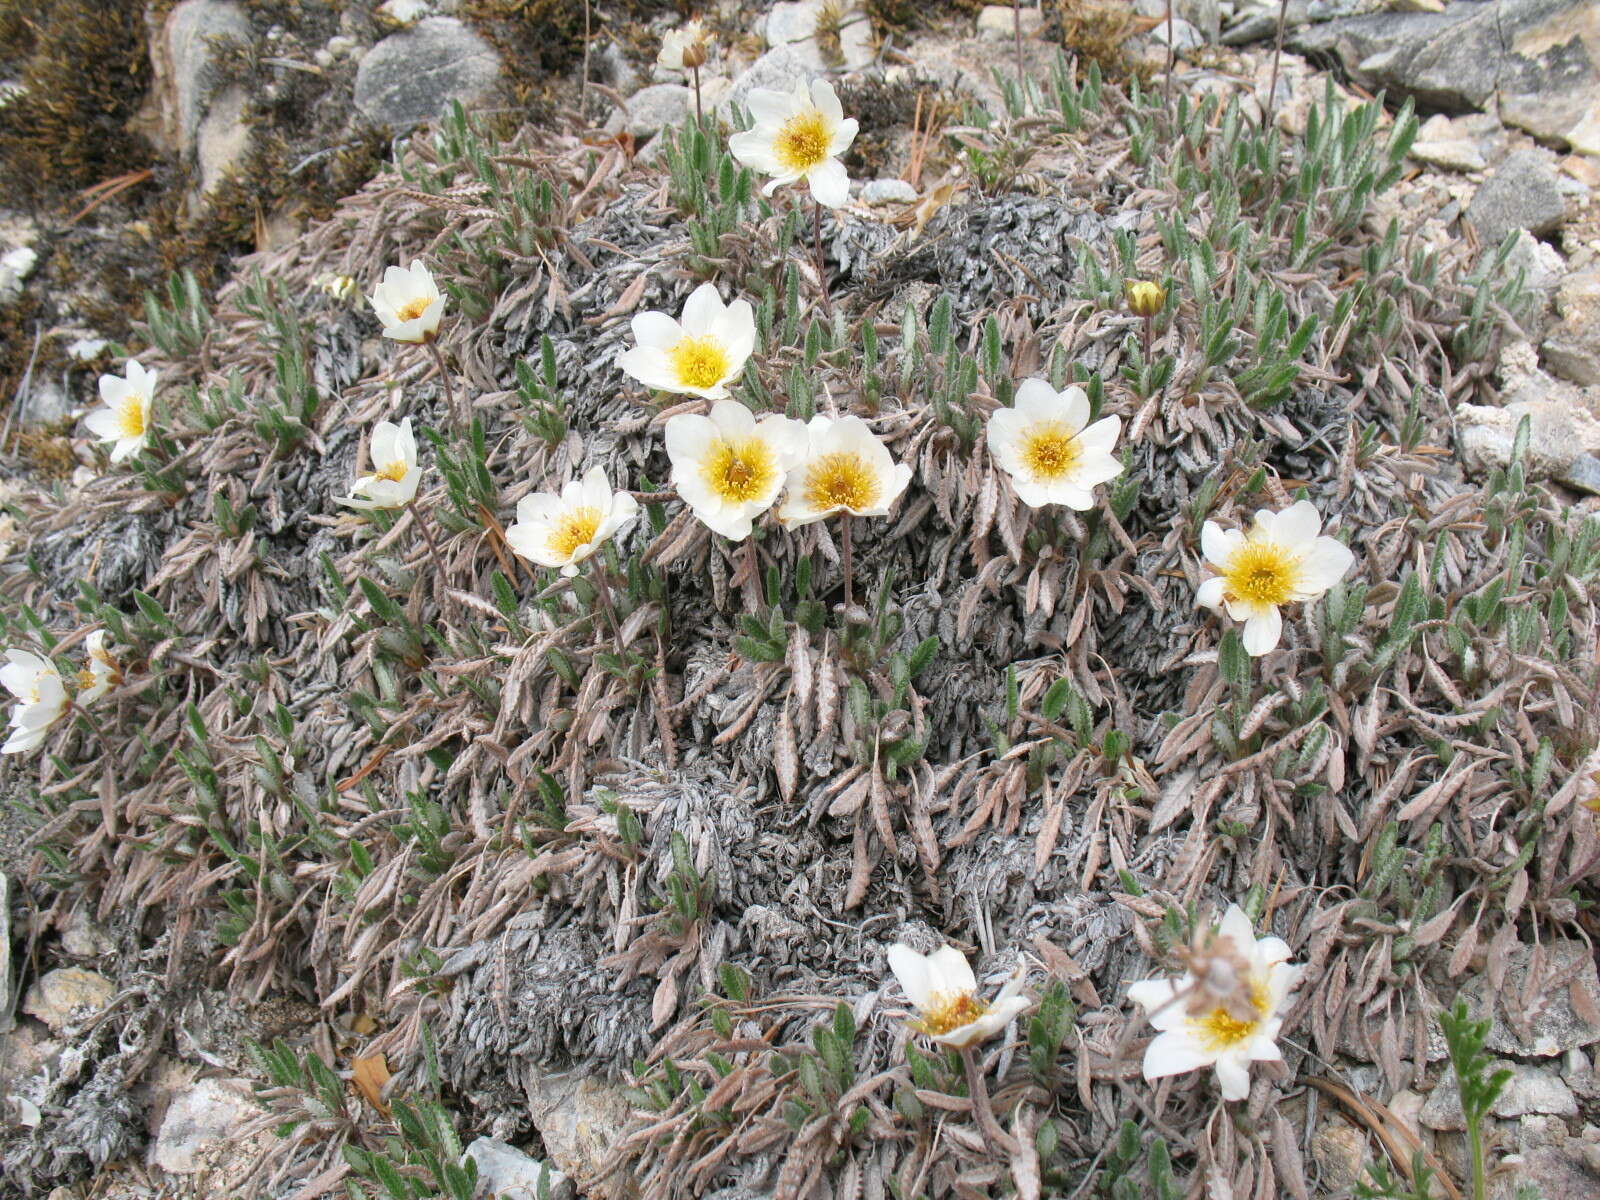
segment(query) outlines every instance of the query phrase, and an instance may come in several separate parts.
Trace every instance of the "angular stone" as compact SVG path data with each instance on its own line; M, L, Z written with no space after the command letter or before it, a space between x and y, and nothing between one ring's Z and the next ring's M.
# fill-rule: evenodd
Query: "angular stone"
M787 44L768 50L734 80L729 91L717 104L718 114L728 117L734 105L744 107L751 90L762 89L791 92L798 86L809 84L817 72L809 56L796 44Z
M194 1174L205 1166L204 1155L233 1139L240 1127L262 1110L254 1103L248 1081L206 1078L175 1094L163 1118L151 1158L156 1165L173 1174Z
M1435 114L1422 124L1409 156L1427 164L1454 171L1474 171L1486 169L1487 163L1480 142L1457 129L1451 119L1443 114Z
M1600 422L1584 410L1558 400L1533 399L1514 401L1501 407L1461 405L1456 408L1458 446L1463 459L1471 469L1484 470L1508 465L1517 429L1524 416L1529 419L1530 431L1525 464L1532 478L1551 478L1563 474L1579 454L1600 452ZM1556 1054L1567 1047L1563 1045L1555 1049L1536 1051L1542 1054ZM1590 1040L1600 1040L1599 1029ZM1495 1049L1510 1050L1510 1046L1500 1045Z
M874 179L863 184L860 194L861 202L868 204L903 203L914 202L918 197L918 192L910 183L899 179Z
M193 147L208 106L205 75L218 56L220 44L230 40L249 44L255 36L243 6L231 0L184 0L168 13L161 37L152 41L153 91L159 110L159 138L167 148L183 154Z
M775 3L768 15L764 28L765 39L769 47L793 46L810 60L816 70L841 66L848 70L860 69L873 61L871 21L860 8L849 5L829 5L820 0ZM831 30L822 29L823 37L818 39L819 22L831 13L837 14L838 24Z
M641 141L652 136L666 126L681 124L694 110L694 93L691 87L673 83L662 83L643 88L627 99L625 109L614 112L605 127L609 131L625 130L635 139Z
M34 270L38 260L37 252L26 245L9 250L0 259L0 305L10 304L21 294L24 282Z
M629 1102L619 1089L585 1073L547 1073L528 1085L530 1114L552 1162L585 1189L584 1194L597 1200L618 1200L628 1194L628 1183L615 1175L595 1184L614 1147L633 1130L634 1122Z
M576 1193L572 1180L561 1171L532 1157L502 1141L480 1136L466 1150L462 1160L472 1159L478 1166L478 1196L496 1197L500 1200L540 1200L542 1177L548 1188L548 1200L573 1200Z
M1555 305L1561 319L1541 346L1543 360L1552 373L1583 386L1600 385L1600 268L1570 275L1561 281L1555 292Z
M248 154L252 139L251 125L247 117L249 106L247 93L240 87L230 87L213 100L200 124L195 141L196 160L199 170L201 195L211 193Z
M1572 1091L1555 1071L1526 1064L1511 1063L1512 1076L1494 1103L1492 1111L1498 1116L1507 1118L1533 1114L1544 1114L1558 1116L1576 1116L1578 1112L1577 1100Z
M1485 1046L1496 1053L1548 1057L1600 1041L1600 1026L1581 1016L1570 998L1575 990L1584 994L1583 1011L1600 1012L1600 983L1591 949L1579 941L1557 938L1537 948L1523 943L1508 954L1502 986L1491 993L1487 976L1477 976L1462 988L1474 1017L1493 1016ZM1592 453L1600 448L1600 422L1585 412L1574 414L1586 419L1573 430L1582 449ZM1525 1012L1522 1001L1536 954L1541 961L1540 982L1543 992Z
M977 36L983 39L997 41L1015 38L1015 10L1012 6L986 5L980 10L976 25ZM1043 13L1037 8L1022 8L1020 20L1023 36L1028 37L1036 36L1043 25Z
M1488 247L1497 247L1508 233L1521 229L1537 236L1555 231L1566 218L1566 204L1553 167L1545 153L1535 149L1525 149L1509 155L1479 189L1467 211L1467 218L1477 232L1481 243Z
M499 56L490 44L458 19L432 16L375 44L363 57L356 73L354 104L373 123L401 130L442 115L454 100L469 108L484 102L496 93L502 72Z
M1311 1147L1312 1158L1320 1168L1322 1182L1330 1191L1340 1192L1353 1186L1361 1177L1363 1164L1367 1157L1366 1139L1362 1132L1343 1119L1331 1117L1322 1121L1314 1134Z
M96 972L77 968L59 968L46 974L31 987L23 1002L23 1011L45 1023L53 1031L57 1031L76 1020L103 1010L116 994L115 984Z
M1575 149L1600 153L1600 59L1588 47L1600 43L1600 8L1590 0L1456 0L1439 12L1367 14L1306 26L1289 38L1289 45L1299 52L1339 59L1358 83L1411 95L1428 106L1453 111L1485 107L1495 98L1502 119L1543 139L1564 142Z

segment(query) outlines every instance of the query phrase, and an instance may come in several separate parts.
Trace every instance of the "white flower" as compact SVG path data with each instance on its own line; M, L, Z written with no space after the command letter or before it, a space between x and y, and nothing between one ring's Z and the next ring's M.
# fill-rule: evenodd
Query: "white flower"
M898 942L888 949L888 963L908 998L919 1014L912 1027L938 1043L961 1050L996 1035L1032 1003L1019 994L1025 975L1025 966L1019 957L1018 966L991 1004L977 998L977 982L970 966L961 952L946 944L927 957Z
M863 419L853 416L835 419L817 414L807 425L808 442L804 461L789 473L787 491L777 516L787 529L808 524L842 511L855 516L884 516L908 484L912 474L910 466L895 463L886 447L874 436Z
M524 497L518 504L517 521L505 530L506 541L516 553L542 566L560 568L563 576L576 576L579 564L592 555L612 535L636 517L639 505L628 492L612 492L604 469L596 465L580 480L567 483L560 494L536 493Z
M1213 1002L1192 973L1179 980L1161 979L1138 982L1129 987L1129 998L1142 1006L1159 1034L1147 1047L1142 1070L1147 1081L1213 1066L1225 1100L1243 1100L1249 1092L1249 1063L1282 1059L1275 1040L1281 1028L1284 1001L1297 982L1301 968L1287 964L1290 948L1276 936L1256 939L1249 919L1237 905L1229 906L1207 955L1237 964L1243 978L1236 980L1242 1000L1231 1006Z
M128 360L125 376L100 375L98 384L103 406L92 410L85 418L85 426L100 440L114 442L110 455L112 462L120 462L143 448L147 440L152 399L157 381L157 373L145 370L137 360Z
M755 346L756 330L754 312L748 301L739 298L725 307L715 286L709 282L701 284L687 299L681 322L657 310L638 313L630 323L637 345L619 356L618 362L623 371L649 387L670 392L695 395L714 400L729 396L727 385L738 377Z
M409 269L396 266L387 267L383 280L368 299L383 325L383 335L399 342L418 343L430 340L437 332L443 313L445 301L429 271L420 260L413 260Z
M1301 500L1281 512L1258 511L1250 531L1224 530L1210 520L1203 524L1201 542L1204 556L1219 574L1203 582L1197 592L1196 603L1244 622L1243 644L1249 655L1261 656L1277 646L1282 630L1281 605L1317 598L1346 574L1353 562L1353 553L1337 539L1319 535L1321 519L1313 504Z
M665 430L666 449L672 464L671 480L679 495L701 521L718 534L738 542L751 535L753 519L773 505L790 470L804 460L809 438L804 424L773 413L758 418L744 405L730 399L716 401L708 416L683 413L668 419Z
M727 145L737 160L756 171L775 177L764 188L769 195L780 186L805 179L814 199L824 206L837 207L848 201L848 176L840 158L856 137L858 121L845 118L833 87L824 80L815 80L808 93L802 84L792 94L762 88L750 91L746 104L755 123L751 129L731 136Z
M420 478L416 446L409 418L404 418L399 425L387 421L379 422L373 429L369 449L374 474L362 475L353 483L351 497L339 498L340 503L361 509L396 508L405 506L414 499Z
M993 412L987 426L987 443L996 462L1011 476L1017 496L1031 508L1058 503L1080 511L1093 507L1092 488L1121 474L1123 467L1111 452L1122 426L1119 418L1110 415L1088 425L1089 401L1083 389L1074 385L1058 393L1044 379L1030 378L1018 385L1014 406Z
M64 685L53 663L28 651L12 649L6 652L7 665L0 669L0 683L19 699L11 714L11 732L0 753L10 754L31 751L42 743L50 726L61 716L67 702Z
M85 642L85 666L78 673L77 678L79 703L86 703L97 699L122 682L123 677L119 666L106 649L107 632L102 629L90 633Z
M668 31L664 36L656 61L659 66L673 70L684 71L703 66L708 56L710 42L715 39L715 34L707 32L700 20L696 17L680 28Z

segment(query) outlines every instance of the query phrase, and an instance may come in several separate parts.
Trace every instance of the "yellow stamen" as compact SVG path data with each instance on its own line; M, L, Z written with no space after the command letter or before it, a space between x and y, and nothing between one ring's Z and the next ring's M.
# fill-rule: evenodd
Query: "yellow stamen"
M376 472L376 478L396 482L402 482L409 470L407 463L402 459L398 459L391 462L386 466Z
M830 140L824 119L820 111L813 109L790 118L781 128L774 143L774 154L780 165L789 171L800 172L816 166L827 158Z
M1020 456L1024 465L1035 479L1042 482L1054 482L1063 479L1072 469L1080 457L1080 446L1076 438L1065 426L1055 422L1042 422L1032 426L1023 436Z
M1270 1000L1266 987L1259 983L1252 983L1250 990L1250 1004L1255 1014L1253 1019L1241 1020L1227 1008L1217 1007L1209 1014L1195 1022L1208 1050L1217 1051L1232 1047L1250 1038L1260 1027L1270 1007Z
M602 519L601 510L590 505L572 509L555 520L548 536L548 544L553 556L570 559L580 547L593 542Z
M879 491L877 480L869 464L859 455L851 452L838 452L817 458L809 467L805 485L805 497L811 507L821 510L844 508L858 513L873 506Z
M669 351L672 366L680 386L699 389L709 389L722 382L729 369L729 356L717 340L708 336L686 337Z
M78 670L77 677L77 683L80 690L90 688L94 686L96 681L94 674L88 668Z
M929 1035L944 1035L974 1022L988 1012L989 1006L970 993L936 994L929 1001L917 1020L912 1022L913 1027Z
M703 478L709 488L721 499L731 502L746 502L760 498L770 489L776 478L776 466L770 448L761 439L752 437L741 442L720 441L707 457L702 468Z
M1233 556L1225 572L1227 594L1233 598L1259 605L1282 605L1293 599L1296 574L1296 559L1282 547L1270 542L1246 542Z
M147 428L146 411L146 400L142 395L130 394L123 401L118 414L121 436L125 438L135 438L144 436Z
M401 322L411 321L423 315L431 304L431 298L425 297L418 297L408 302L396 310L396 317Z

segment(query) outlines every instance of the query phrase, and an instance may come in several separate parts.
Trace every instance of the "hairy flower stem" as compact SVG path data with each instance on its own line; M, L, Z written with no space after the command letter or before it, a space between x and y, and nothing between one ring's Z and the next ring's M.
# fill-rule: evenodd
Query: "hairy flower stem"
M831 323L833 312L827 279L822 237L822 205L813 198L813 226L815 259L824 315Z
M611 595L609 575L597 554L592 558L593 568L593 582L613 635L616 651L619 656L623 654L623 640L621 627Z
M1018 1142L1001 1129L993 1113L985 1083L971 1047L964 1047L959 1052L964 1067L974 1114L980 1131L989 1147L998 1153L1009 1155L1018 1149Z
M1276 96L1276 87L1279 75L1280 62L1287 22L1287 12L1288 0L1281 0L1268 93L1263 108L1263 122L1262 127L1264 131L1271 128Z
M590 76L590 50L592 42L591 25L591 0L584 0L584 48L581 72L580 113L586 113Z
M82 719L94 734L100 744L103 753L109 762L115 762L115 750L100 725L77 700L67 700L67 709Z
M455 603L450 593L447 570L432 530L431 523L425 514L425 507L414 498L408 506L418 530L424 541L438 575L444 598L441 604L441 615L448 611L452 619L457 615Z
M429 336L424 342L437 366L445 393L447 406L451 422L459 428L461 424L461 415L457 409L455 393L447 366L434 338Z
M1164 83L1164 102L1167 108L1171 109L1172 78L1175 62L1174 14L1175 0L1168 0L1166 13L1167 35L1167 59Z
M847 609L853 606L853 567L852 516L848 512L843 515L841 538L841 549L844 601Z
M1024 66L1021 14L1021 0L1014 0L1013 9L1013 21L1014 45L1019 86L1026 94L1026 78Z
M1144 315L1143 320L1143 353L1146 367L1150 364L1150 359L1153 336L1153 315Z
M700 68L697 64L691 68L691 72L693 83L697 124L703 127L704 123L701 94Z

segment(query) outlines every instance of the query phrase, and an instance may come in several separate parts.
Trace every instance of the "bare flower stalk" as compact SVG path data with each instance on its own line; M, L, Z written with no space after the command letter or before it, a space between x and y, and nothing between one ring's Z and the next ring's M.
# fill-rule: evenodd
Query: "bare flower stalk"
M458 615L454 599L450 595L449 578L445 563L433 533L424 505L416 498L408 506L414 521L425 543L432 561L437 572L444 598L441 604L441 613L447 611L452 618Z
M1280 63L1287 23L1287 12L1288 0L1281 0L1268 93L1263 108L1263 130L1270 129L1272 122L1275 105L1276 87L1279 76Z
M447 407L452 423L459 427L462 422L462 414L458 411L454 389L447 366L434 338L430 336L423 343L429 351L438 369L446 397Z
M969 1046L960 1049L959 1053L964 1067L969 1093L978 1127L986 1142L995 1152L1009 1156L1019 1148L1019 1143L1000 1127L993 1112L985 1081L977 1062L974 1049Z
M1021 0L1014 0L1013 9L1013 21L1014 45L1019 87L1026 91L1026 79L1024 67L1023 42L1021 23Z
M593 564L593 583L613 634L616 651L619 656L623 653L624 646L621 625L616 612L611 594L609 574L597 554L591 560Z
M846 512L842 518L841 547L842 569L844 592L844 601L847 609L853 606L853 564L852 517Z
M827 279L822 237L822 205L813 198L813 225L815 262L824 315L831 321L833 313L830 294Z

